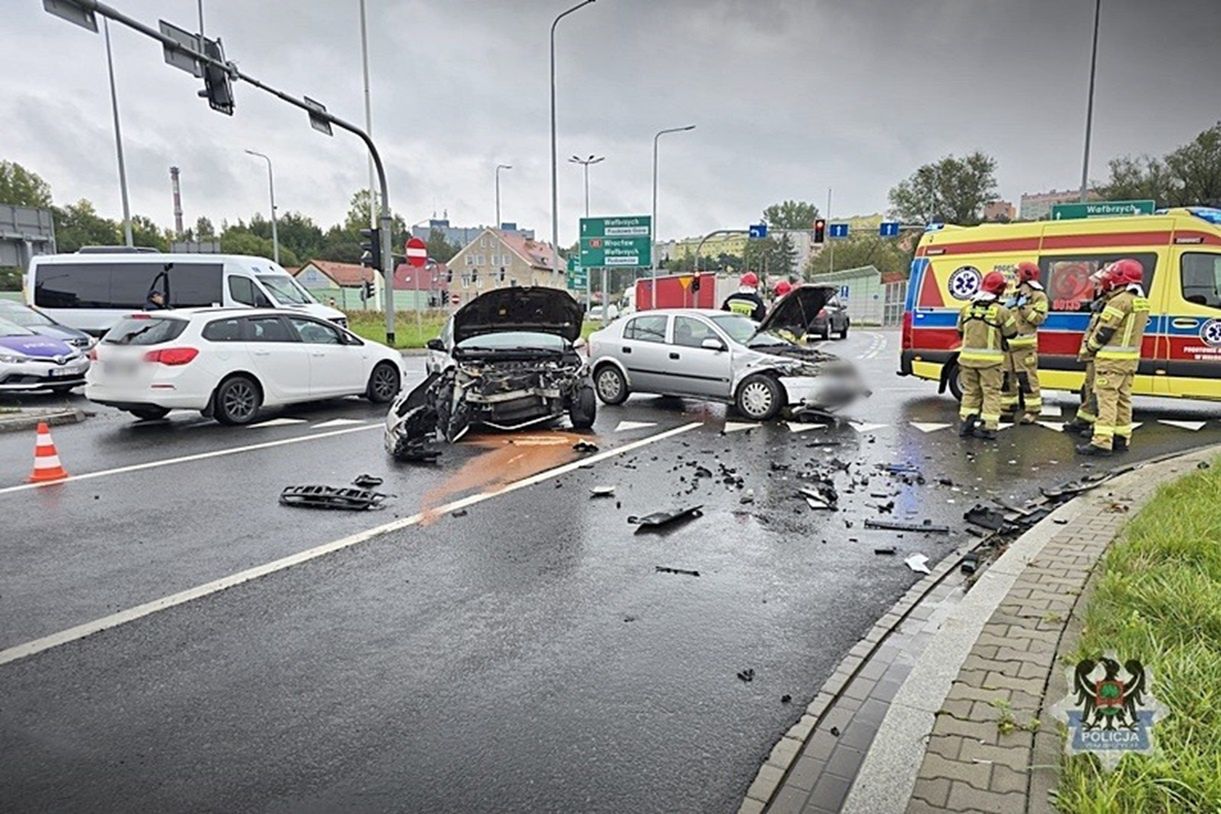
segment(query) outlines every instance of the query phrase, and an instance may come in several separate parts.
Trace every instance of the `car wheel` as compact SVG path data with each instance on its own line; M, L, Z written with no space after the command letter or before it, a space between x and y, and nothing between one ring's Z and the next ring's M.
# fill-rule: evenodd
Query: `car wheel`
M132 408L127 411L140 420L146 421L157 420L164 418L168 415L170 409L158 407L143 407L139 408Z
M849 333L850 321L846 319L839 337L842 340L847 338Z
M597 370L594 379L595 388L598 397L604 404L617 405L625 401L629 394L627 384L622 373L613 364L606 364Z
M391 402L399 393L401 382L401 376L396 366L388 362L381 362L374 367L370 375L366 390L366 398L372 403L379 404Z
M583 386L575 394L569 406L569 417L574 429L589 429L594 423L596 416L596 402L594 388L589 386Z
M748 418L758 421L766 421L775 417L784 406L784 398L783 389L779 382L769 376L761 374L753 374L745 379L739 387L735 399L735 405L738 411Z
M218 387L214 395L214 416L220 423L228 425L242 425L250 423L256 416L261 405L262 395L259 385L252 379L243 375L235 375L223 381Z
M963 394L960 378L960 374L961 368L955 363L947 375L948 386L951 393L957 401L961 402Z

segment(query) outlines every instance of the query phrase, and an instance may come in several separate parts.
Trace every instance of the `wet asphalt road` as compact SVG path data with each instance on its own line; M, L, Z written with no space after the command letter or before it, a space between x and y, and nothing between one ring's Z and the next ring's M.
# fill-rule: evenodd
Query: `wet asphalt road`
M956 405L928 383L894 377L897 332L862 332L828 346L859 362L877 395L849 412L860 424L795 432L782 424L723 434L725 410L692 402L638 397L601 411L594 431L604 450L640 441L636 449L473 503L460 518L445 512L413 524L414 513L575 461L568 433L540 431L458 445L434 468L395 466L381 452L380 410L351 399L272 416L304 420L247 429L226 429L188 415L142 425L110 411L53 433L65 466L74 475L147 465L37 490L14 490L29 472L33 434L0 435L0 650L391 521L410 524L342 550L0 667L0 787L12 810L421 811L732 811L774 740L792 723L842 656L916 577L901 561L915 551L935 561L963 540L961 513L989 493L1017 500L1084 473L1067 436L1039 426L1006 429L997 443L959 442L951 428L920 430L909 423L953 423ZM1135 451L1116 463L1221 441L1217 406L1139 401ZM379 513L306 512L277 506L276 495L288 482L344 483L362 471L382 476L396 499ZM626 516L695 503L704 504L704 516L663 535L634 534ZM815 512L794 496L801 472L831 472L841 493L842 512ZM893 500L890 518L951 524L950 536L866 531L862 521ZM883 463L915 463L926 482L909 484L875 470ZM1157 423L1158 418L1207 421L1199 432ZM589 500L588 488L615 484L616 500ZM742 488L723 482L721 464L745 479ZM658 565L699 571L700 577L658 572ZM898 557L874 555L877 544L896 545ZM692 485L697 463L714 472ZM745 667L756 671L750 684L734 677ZM617 431L620 420L654 425ZM162 464L219 450L232 453Z

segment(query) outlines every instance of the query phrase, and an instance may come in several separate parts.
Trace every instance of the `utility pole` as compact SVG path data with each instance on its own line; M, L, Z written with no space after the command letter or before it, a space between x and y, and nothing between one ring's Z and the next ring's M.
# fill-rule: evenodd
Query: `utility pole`
M500 190L500 170L511 170L513 166L504 164L498 164L495 171L495 222L494 227L498 232L501 228Z
M825 216L828 225L826 240L828 244L827 248L829 252L829 266L828 273L834 272L834 243L829 236L830 228L831 209L832 197L832 188L828 186L827 197L827 210Z
M180 182L180 172L178 166L170 166L170 174L172 190L173 209L175 221L175 234L178 239L182 239L184 233L183 214L181 203Z
M561 19L596 1L594 0L581 0L583 1L556 16L551 25L550 32L550 120L551 154L552 253L554 266L559 251L558 236L558 184L556 122L556 81L555 58L555 36L556 28Z
M247 149L246 148L245 153L264 159L267 163L269 190L271 222L273 246L274 262L278 265L280 262L280 256L277 229L277 218L274 194L274 179L271 159L266 154Z
M103 24L109 82L119 178L120 183L125 245L129 247L134 247L125 164L118 106L111 45L109 30L109 20L104 18Z
M1084 203L1088 198L1088 180L1090 153L1093 109L1095 85L1101 0L1096 0L1094 20L1090 73L1088 90L1084 152L1081 187L1080 192L1080 201Z
M366 0L359 0L363 78L363 89L365 116L365 130L372 137L371 104L367 35ZM376 196L374 192L374 168L371 158L368 165L370 201L369 206L371 229L378 226ZM374 278L374 292L375 308L379 310L382 306L383 287L381 279L375 273ZM388 276L386 280L388 290L385 295L390 303L393 303L393 289L392 276ZM394 269L392 258L389 262L389 268Z
M658 209L657 205L658 193L658 143L661 136L670 133L686 132L695 129L695 124L680 127L663 129L656 133L653 140L653 159L651 233L650 260L651 268L650 303L651 309L656 307L657 267L656 246L657 225ZM695 263L698 267L698 256Z

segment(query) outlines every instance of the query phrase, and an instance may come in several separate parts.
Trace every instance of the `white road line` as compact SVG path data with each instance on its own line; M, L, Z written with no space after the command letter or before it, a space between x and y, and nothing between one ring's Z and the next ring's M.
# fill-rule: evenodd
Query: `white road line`
M285 426L306 423L305 419L282 417L268 420L248 425L248 429L264 428L269 427Z
M322 429L335 427L369 423L367 421L355 419L343 418L336 418L313 425L313 429Z
M0 665L16 661L35 654L224 590L361 543L383 534L416 525L426 516L421 512L276 560L176 593L169 595L24 643L0 650ZM567 464L544 471L494 490L461 498L432 510L431 515L438 516L572 472L584 466L614 457L699 427L703 422L693 422L610 449L580 458ZM329 434L333 435L367 428L358 428Z
M0 495L33 489L51 487L61 484L156 468L263 449L315 440L379 428L380 424L343 429L217 450L103 470L76 475L57 481L23 484L0 488Z

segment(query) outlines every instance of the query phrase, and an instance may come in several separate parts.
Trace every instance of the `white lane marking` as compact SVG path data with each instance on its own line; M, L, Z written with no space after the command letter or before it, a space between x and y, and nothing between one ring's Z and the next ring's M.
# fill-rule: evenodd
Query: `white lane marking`
M1206 422L1202 421L1168 420L1159 420L1159 423L1170 426L1193 431L1197 431L1203 428Z
M858 432L864 433L887 427L887 424L863 422L859 421L850 421L849 424Z
M914 422L909 422L911 426L916 428L925 433L929 433L948 428L953 425L946 423Z
M1062 432L1064 424L1063 422L1040 421L1036 424L1057 432Z
M283 439L199 453L173 458L159 460L76 475L56 481L37 483L29 483L0 488L0 495L32 489L50 487L72 482L97 478L212 458L337 436L373 429L379 429L378 425L335 430Z
M1062 408L1058 405L1054 405L1042 404L1040 410L1040 415L1045 416L1062 416Z
M643 422L623 420L618 423L613 432L621 432L639 429L651 428L656 426L656 422Z
M367 423L364 421L355 419L343 418L336 418L331 420L320 423L312 426L315 429L322 429L343 426L347 426Z
M870 359L877 358L886 347L887 343L887 339L885 335L880 333L868 332L868 334L871 338L871 345L864 351L856 356L859 359Z
M383 534L416 525L426 516L421 512L367 530L182 591L169 595L24 643L0 650L0 665L16 661L38 653L185 603L195 600L361 543ZM699 427L703 422L692 422L588 456L506 485L498 489L461 498L432 510L431 515L438 516L572 472L581 467L617 456Z
M800 433L815 429L825 429L828 425L809 423L786 422L788 429L793 433Z
M726 421L722 430L722 434L745 430L750 430L758 427L762 425L755 423L738 422L730 421Z
M248 429L293 425L295 424L306 423L305 419L281 417L248 425Z
M998 422L998 431L1003 431L1011 428L1015 425L1013 423L1005 422Z

